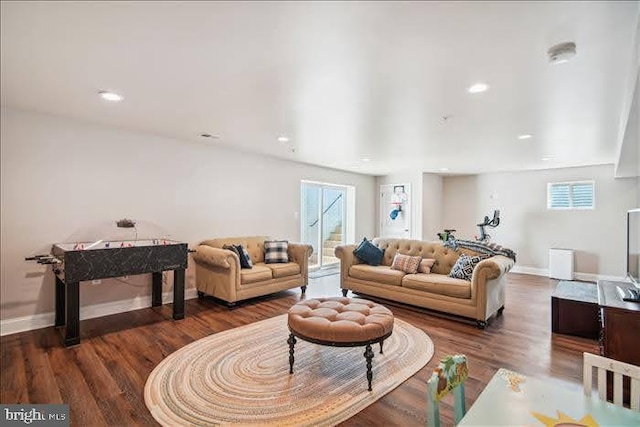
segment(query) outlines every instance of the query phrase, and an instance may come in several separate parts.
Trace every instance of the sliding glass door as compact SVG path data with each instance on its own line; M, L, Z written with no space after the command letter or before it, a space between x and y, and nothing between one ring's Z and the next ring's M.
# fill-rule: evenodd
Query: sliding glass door
M315 269L322 268L338 264L339 260L334 255L334 247L345 243L345 235L344 231L346 214L346 188L327 184L303 182L301 188L301 199L302 203L301 210L301 231L302 241L313 246L313 254L309 261L309 269Z

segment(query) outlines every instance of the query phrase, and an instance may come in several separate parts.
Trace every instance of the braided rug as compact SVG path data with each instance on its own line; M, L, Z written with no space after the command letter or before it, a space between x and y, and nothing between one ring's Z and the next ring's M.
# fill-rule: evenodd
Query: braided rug
M289 375L287 316L283 315L212 335L190 344L170 355L153 370L146 383L144 393L146 405L155 419L163 426L236 424L332 426L351 417L399 385L427 364L434 352L433 342L424 332L396 317L392 334L384 343L384 354L379 354L379 345L373 345L373 391L367 391L366 364L363 347L340 348L317 345L299 339L295 347L294 373Z

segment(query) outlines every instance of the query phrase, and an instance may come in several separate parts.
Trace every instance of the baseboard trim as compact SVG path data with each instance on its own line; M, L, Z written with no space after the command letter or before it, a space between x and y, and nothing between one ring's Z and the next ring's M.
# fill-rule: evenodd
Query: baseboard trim
M88 319L126 312L146 308L151 306L151 295L147 295L134 298L130 300L122 300L80 307L80 320ZM49 312L29 316L7 319L0 321L0 336L10 335L11 334L53 326L55 321L55 313ZM185 289L185 300L197 298L197 288ZM163 293L162 298L163 304L170 303L173 301L173 291Z
M523 274L527 274L539 276L544 276L548 277L548 269L544 269L531 267L521 266L515 265L510 271L510 272Z
M586 273L574 272L573 276L573 280L596 282L599 280L620 281L624 282L628 281L625 277L619 276L603 275L590 273ZM530 267L522 266L515 266L509 271L513 273L527 274L546 277L549 277L549 270L547 269Z

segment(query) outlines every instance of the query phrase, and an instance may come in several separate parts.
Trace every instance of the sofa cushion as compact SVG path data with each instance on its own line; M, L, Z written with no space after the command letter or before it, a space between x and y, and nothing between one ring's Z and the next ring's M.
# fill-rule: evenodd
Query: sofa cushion
M391 267L392 269L402 271L409 274L413 274L417 273L422 258L418 256L413 256L405 255L397 253L394 257Z
M463 254L458 259L452 268L449 277L471 281L474 269L476 265L482 261L486 257L482 256L470 256Z
M369 241L365 237L359 245L353 252L356 257L367 264L372 266L376 266L380 265L384 254L383 250L377 247Z
M293 262L287 263L271 263L266 265L272 272L274 278L284 277L289 276L300 274L300 265Z
M436 274L425 274L419 273L404 276L402 280L402 286L407 288L459 298L471 299L471 283L465 280L450 277L446 275Z
M254 264L252 269L241 269L240 273L241 279L241 284L252 283L272 279L273 275L271 269L263 264Z
M431 270L434 265L436 261L435 259L427 258L422 258L419 265L418 270L419 273L423 273L427 274L431 273Z
M273 241L265 241L264 244L265 253L264 257L265 263L269 264L272 263L289 263L288 252L288 241L284 240L275 240Z
M405 273L401 271L391 269L389 266L372 266L364 264L357 264L351 266L349 270L349 276L353 278L392 285L401 286L402 279L405 275Z

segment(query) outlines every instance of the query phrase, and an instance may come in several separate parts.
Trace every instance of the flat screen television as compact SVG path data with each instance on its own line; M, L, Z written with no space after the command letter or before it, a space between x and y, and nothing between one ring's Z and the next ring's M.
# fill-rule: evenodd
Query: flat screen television
M628 210L627 217L627 253L626 272L627 276L634 284L637 289L640 289L640 208Z

